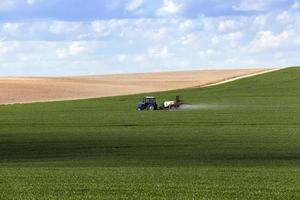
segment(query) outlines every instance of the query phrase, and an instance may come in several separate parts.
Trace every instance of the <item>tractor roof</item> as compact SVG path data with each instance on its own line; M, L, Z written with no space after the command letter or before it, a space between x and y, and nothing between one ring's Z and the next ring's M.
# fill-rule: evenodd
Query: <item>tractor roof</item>
M144 98L149 99L155 99L155 97L151 96L147 96Z

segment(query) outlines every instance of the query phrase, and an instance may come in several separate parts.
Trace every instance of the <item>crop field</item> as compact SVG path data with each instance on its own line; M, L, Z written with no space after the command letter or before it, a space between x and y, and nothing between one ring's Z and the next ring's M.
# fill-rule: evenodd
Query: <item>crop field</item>
M0 106L0 199L35 199L39 200L44 199L153 199L300 199L300 68L293 67L208 88L195 88L151 94L156 96L158 101L173 100L177 94L186 102L192 105L177 111L137 112L134 107L146 94L85 100Z

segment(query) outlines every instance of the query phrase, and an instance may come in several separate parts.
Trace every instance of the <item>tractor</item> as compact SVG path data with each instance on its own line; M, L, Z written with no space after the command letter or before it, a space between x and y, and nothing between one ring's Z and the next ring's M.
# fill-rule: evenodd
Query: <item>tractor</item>
M158 106L156 102L156 99L157 98L148 96L144 98L143 102L139 102L137 106L137 110L141 111L144 110L151 110L149 111L157 110L158 108Z
M148 96L144 98L143 102L139 102L137 106L137 110L141 111L146 110L151 110L149 111L158 110L175 110L179 108L184 103L180 100L179 96L176 96L176 99L172 101L165 101L158 107L156 100L156 99L157 98Z

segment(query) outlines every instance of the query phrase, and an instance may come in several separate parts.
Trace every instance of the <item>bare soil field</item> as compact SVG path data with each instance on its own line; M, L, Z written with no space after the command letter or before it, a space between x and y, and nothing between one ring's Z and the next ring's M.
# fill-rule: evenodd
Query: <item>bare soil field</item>
M237 69L233 70L202 70L192 71L170 72L152 73L130 74L106 75L93 76L61 77L0 77L0 104L6 104L25 103L51 101L68 100L102 97L125 95L149 92L165 91L170 90L201 86L213 85L217 83L221 83L242 77L270 71L271 69Z

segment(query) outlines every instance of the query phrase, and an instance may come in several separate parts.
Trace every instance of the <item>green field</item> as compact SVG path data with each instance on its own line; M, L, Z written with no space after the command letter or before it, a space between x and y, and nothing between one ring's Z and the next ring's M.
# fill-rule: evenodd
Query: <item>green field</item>
M300 68L289 68L283 70L240 80L222 85L205 88L194 88L153 94L160 100L174 99L175 95L180 95L185 101L195 105L196 109L187 109L174 112L170 111L141 112L135 111L135 104L146 94L118 97L49 103L40 103L24 105L0 106L0 199L118 199L300 199Z

